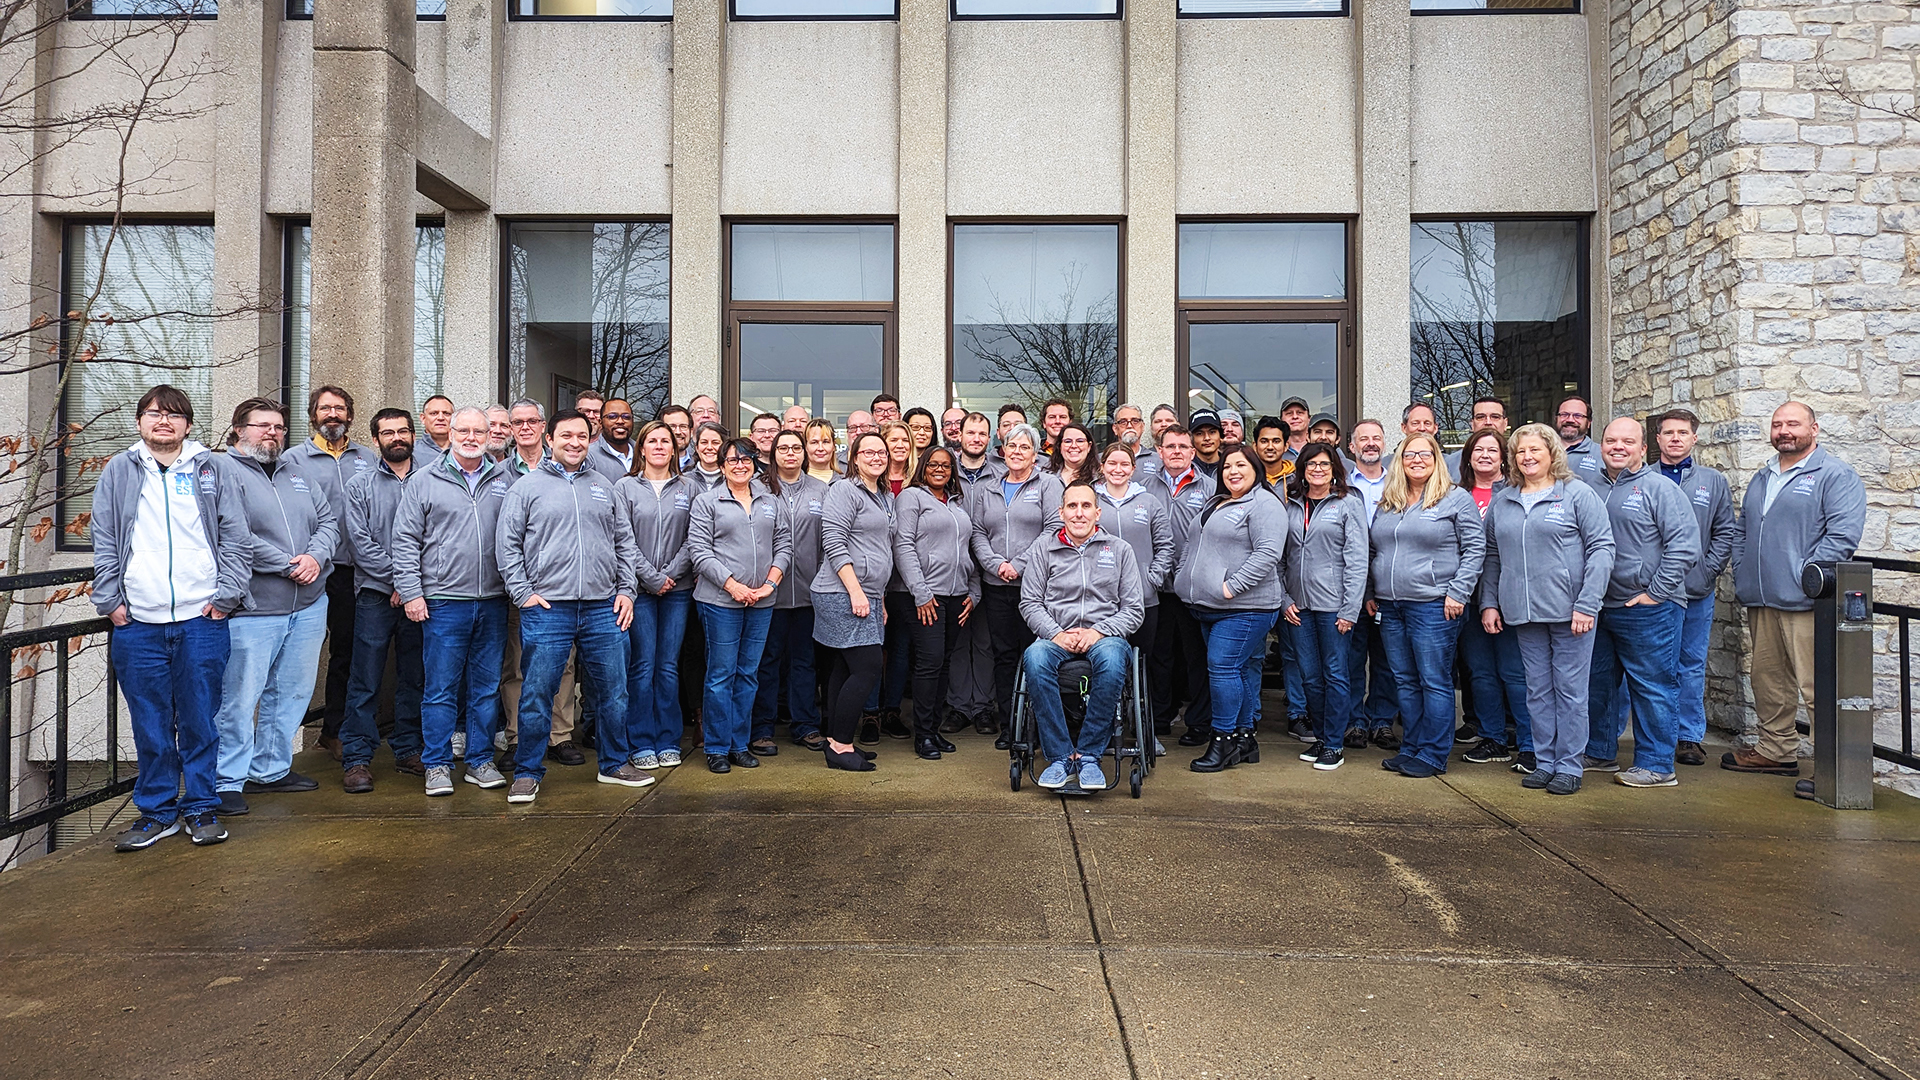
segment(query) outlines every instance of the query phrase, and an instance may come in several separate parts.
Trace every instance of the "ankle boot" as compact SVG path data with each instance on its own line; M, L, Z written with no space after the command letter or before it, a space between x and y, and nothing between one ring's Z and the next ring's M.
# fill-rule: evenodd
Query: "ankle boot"
M1245 731L1235 734L1235 740L1237 744L1237 755L1239 763L1258 763L1260 759L1260 751L1255 734L1251 731Z
M1204 773L1213 773L1225 770L1238 763L1238 746L1235 737L1231 735L1216 733L1203 754L1191 762L1190 767L1192 771Z

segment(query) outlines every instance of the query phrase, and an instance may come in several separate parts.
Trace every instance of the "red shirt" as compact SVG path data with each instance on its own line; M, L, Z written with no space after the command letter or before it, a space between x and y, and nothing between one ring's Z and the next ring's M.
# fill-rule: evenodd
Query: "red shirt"
M1483 516L1489 507L1493 491L1492 486L1476 487L1469 488L1470 494Z

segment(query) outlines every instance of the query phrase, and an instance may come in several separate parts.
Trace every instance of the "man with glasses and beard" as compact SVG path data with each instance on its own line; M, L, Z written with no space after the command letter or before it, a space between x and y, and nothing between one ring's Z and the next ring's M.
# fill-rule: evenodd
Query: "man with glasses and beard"
M490 460L501 461L506 459L512 442L512 428L509 410L504 405L495 404L489 406L486 411L488 430L486 451Z
M320 489L338 520L344 521L346 506L345 487L353 479L375 468L380 457L367 447L351 441L349 432L354 413L353 397L338 386L321 386L309 394L309 421L311 437L296 448L289 448L288 457L296 459L304 475ZM325 587L328 600L327 635L328 659L324 692L320 746L338 761L342 753L340 736L352 660L356 611L354 549L343 527Z
M1592 420L1591 407L1584 397L1569 396L1559 404L1556 414L1556 429L1564 444L1567 463L1576 478L1596 486L1603 467L1602 457L1597 446L1589 437Z
M612 483L627 475L632 463L633 449L631 438L634 427L634 415L630 405L625 399L613 398L605 401L600 417L599 437L591 443L586 464Z

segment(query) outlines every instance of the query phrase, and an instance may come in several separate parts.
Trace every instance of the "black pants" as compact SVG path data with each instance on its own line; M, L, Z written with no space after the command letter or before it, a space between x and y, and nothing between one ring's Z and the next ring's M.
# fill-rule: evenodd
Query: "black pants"
M1148 678L1153 704L1154 721L1157 727L1166 728L1179 712L1182 702L1175 685L1177 675L1184 672L1189 675L1184 681L1188 692L1186 706L1190 727L1211 730L1211 698L1205 671L1207 652L1201 627L1179 598L1169 593L1161 593L1153 648L1149 654Z
M957 620L966 598L962 596L936 596L938 613L931 626L922 624L909 596L909 613L914 660L913 675L914 731L917 738L930 738L936 735L947 697L950 668L954 655L966 646L966 633Z
M326 579L328 642L328 659L323 698L322 737L337 738L345 716L347 695L352 666L357 592L354 581L354 566L334 566Z
M1033 641L1033 634L1019 611L1020 589L1017 584L985 584L983 588L983 606L992 645L994 688L997 721L1002 725L1010 723L1011 705L1016 674L1025 649Z
M827 686L827 735L833 741L845 744L855 742L861 717L869 696L880 679L884 664L884 650L882 645L865 645L831 651L833 660Z

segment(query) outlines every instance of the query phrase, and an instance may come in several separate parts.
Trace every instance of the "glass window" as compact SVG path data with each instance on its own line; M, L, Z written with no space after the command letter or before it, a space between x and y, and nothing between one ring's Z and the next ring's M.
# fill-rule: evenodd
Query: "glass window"
M444 19L446 12L446 0L416 0L416 18L434 21ZM290 19L311 19L313 15L313 0L288 0L286 17Z
M1261 299L1265 300L1342 299L1346 294L1346 225L1340 222L1182 222L1178 238L1179 296L1184 299Z
M1179 0L1178 13L1182 16L1216 16L1233 17L1267 15L1328 15L1343 16L1348 13L1345 0Z
M828 418L843 427L850 412L865 409L885 385L886 325L883 321L845 322L764 322L743 320L739 324L739 383L736 428L746 431L753 417L765 411L780 414L795 404L805 407L811 415Z
M966 224L953 226L952 247L953 272L953 404L992 416L1003 402L1021 403L1037 421L1041 404L1056 396L1072 403L1077 418L1105 418L1118 399L1119 368L1118 225Z
M73 17L93 18L216 18L218 9L217 0L85 0L68 8Z
M444 301L445 228L440 224L420 224L416 230L414 370L413 400L398 404L414 412L426 398L444 390ZM305 223L287 226L287 301L285 360L286 402L289 406L289 444L306 439L309 433L305 408L311 380L311 227ZM360 428L353 437L365 441L365 428ZM370 418L373 410L361 406L360 413Z
M1261 415L1278 415L1288 397L1305 398L1311 413L1339 414L1340 325L1339 321L1193 321L1188 325L1188 409L1231 408L1241 412L1249 430Z
M897 18L897 0L731 0L731 14L734 19L766 19L789 20L827 19L888 19Z
M533 397L549 408L571 407L577 392L590 388L628 399L637 415L652 416L669 398L669 225L664 222L515 222L508 227L505 398Z
M542 17L551 18L609 18L670 19L673 13L671 0L513 0L510 11L514 18Z
M1411 11L1416 14L1502 13L1576 13L1580 10L1577 0L1411 0Z
M68 318L63 328L63 357L72 365L61 405L63 423L73 435L60 454L60 525L69 527L91 509L91 489L106 458L132 444L137 432L136 406L140 396L155 384L170 383L187 393L197 415L191 436L212 446L225 427L225 416L215 416L213 396L213 229L212 225L140 224L73 223L66 226L62 311L87 313L87 320ZM89 542L83 527L60 536L83 545Z
M1120 15L1120 0L952 0L952 17L957 18L1116 18Z
M890 224L735 224L731 226L731 299L738 301L889 302L894 299L894 226Z
M1445 439L1458 442L1469 431L1472 399L1489 394L1504 399L1513 425L1536 420L1550 422L1556 402L1569 393L1584 393L1590 378L1584 223L1578 219L1414 222L1411 237L1411 336L1413 400L1432 403Z

